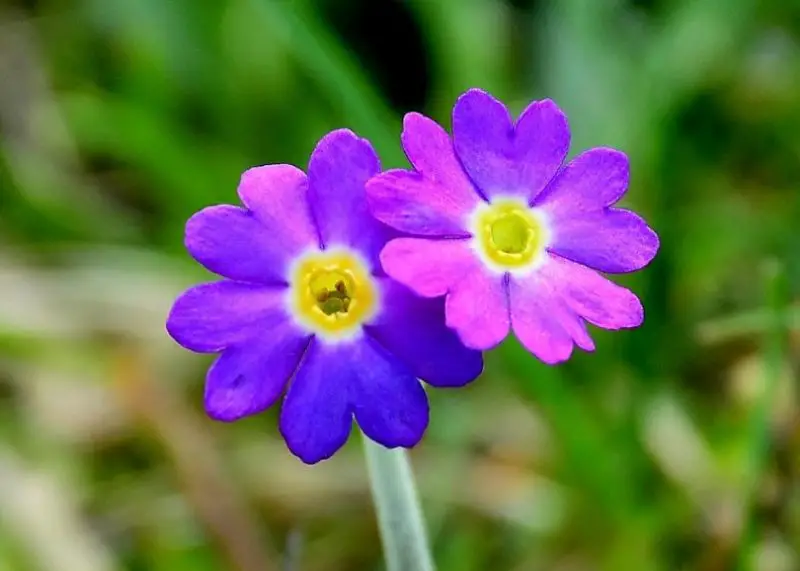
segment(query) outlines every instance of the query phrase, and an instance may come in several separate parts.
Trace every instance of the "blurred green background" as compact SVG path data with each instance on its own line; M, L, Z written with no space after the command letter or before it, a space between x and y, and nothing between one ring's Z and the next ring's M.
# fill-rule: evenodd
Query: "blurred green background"
M632 157L632 185L624 203L643 213L662 236L662 251L647 270L617 279L642 295L648 319L638 331L595 332L597 352L576 354L565 366L544 367L512 342L487 356L486 374L468 389L432 393L432 422L427 436L412 453L439 571L800 570L800 334L800 5L794 0L219 0L0 0L0 571L149 571L380 570L382 555L357 436L331 461L307 468L288 453L275 430L276 411L230 425L211 422L202 413L202 381L209 359L179 349L164 333L164 318L177 292L209 277L182 250L183 224L194 211L209 204L235 202L239 173L252 165L285 162L304 166L316 141L330 129L347 126L373 141L387 167L405 165L398 143L403 112L419 109L449 127L449 112L457 95L471 86L486 88L518 112L532 99L552 97L567 111L573 131L573 154L596 144L621 148Z

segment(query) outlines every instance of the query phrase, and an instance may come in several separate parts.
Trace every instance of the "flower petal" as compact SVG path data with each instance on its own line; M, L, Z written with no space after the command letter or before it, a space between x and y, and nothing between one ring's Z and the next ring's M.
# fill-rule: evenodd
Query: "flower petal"
M551 261L542 268L546 278L556 284L567 306L575 313L589 322L599 327L612 330L638 327L643 321L645 315L639 298L629 290L610 281L595 271L565 259L551 256Z
M653 259L659 247L658 237L640 216L626 210L609 208L626 193L629 179L629 163L625 153L607 148L594 148L578 156L557 175L545 192L536 199L534 206L545 213L553 229L553 239L549 249L556 254L603 272L624 273L641 269Z
M479 267L476 271L472 271L450 289L445 302L446 324L456 330L463 343L468 347L480 350L487 350L499 344L509 333L510 324L507 285L505 277L488 273L483 267Z
M467 218L479 200L478 196L472 192L465 198L451 191L451 188L432 182L418 173L401 170L389 170L370 180L366 188L370 212L379 220L398 230L412 234L427 236L457 236L468 237Z
M376 340L392 354L409 367L415 376L434 386L462 386L480 376L483 366L481 353L464 347L455 333L445 325L444 299L425 299L418 296L405 287L387 278L381 278L383 308L376 320L365 327L366 332Z
M427 397L420 382L404 363L367 336L362 342L349 344L346 348L342 347L341 352L347 354L345 361L351 365L351 396L356 420L363 431L370 439L387 447L412 447L420 441L428 424L429 412Z
M452 196L454 202L477 202L480 197L476 194L476 190L464 171L454 149L451 137L443 128L434 121L418 113L413 112L405 115L401 140L406 155L416 171L420 173L425 179L445 188L447 193Z
M178 297L171 310L166 323L167 332L183 347L198 352L216 352L233 345L242 343L265 331L284 326L289 320L284 304L285 287L268 286L223 280L218 282L203 284L190 288Z
M280 415L280 430L291 452L308 464L313 464L330 457L345 444L352 428L352 411L349 401L349 387L354 364L342 361L328 351L330 346L326 346L317 339L312 339L295 377L289 385Z
M246 343L226 349L210 368L207 375L204 400L207 413L216 420L230 421L261 412L273 405L280 395L289 379L295 371L309 342L309 337L288 324L281 327L271 328L269 334L253 339Z
M281 413L280 428L291 451L307 463L314 463L332 456L346 441L350 431L352 414L368 438L388 447L413 446L421 439L428 422L428 409L427 398L421 384L407 367L369 337L363 337L359 340L348 343L326 344L316 340L312 342L294 380L290 385Z
M565 328L564 324L575 324L575 317L564 309L558 301L548 303L543 299L530 295L522 295L525 290L512 282L510 286L510 297L512 305L512 326L515 334L524 347L543 362L549 364L554 364L565 361L571 356L574 343L572 338Z
M468 178L455 154L451 139L447 132L434 121L418 113L408 113L404 118L402 141L405 152L416 172L400 170L391 170L379 175L367 184L367 194L371 212L381 221L401 231L421 235L469 235L465 230L467 217L480 201L480 197Z
M598 147L583 152L567 164L552 181L546 190L534 200L533 205L544 209L553 216L558 217L573 215L579 212L593 212L615 204L627 191L630 173L628 157L623 153L611 148Z
M187 249L194 258L209 270L222 276L235 280L276 284L287 283L287 269L292 257L292 245L296 239L288 237L286 233L272 232L259 221L253 213L242 208L226 205L206 207L192 216L186 224L185 243Z
M296 167L284 164L254 167L247 170L242 174L238 190L241 201L266 228L273 238L282 242L282 248L291 258L310 246L319 244L319 237L311 218L307 192L307 179L305 173Z
M593 214L578 214L571 218L565 217L554 221L554 237L549 250L563 257L600 271L612 273L625 273L641 269L652 261L659 249L659 238L641 217L634 213L620 209L607 209Z
M544 189L561 167L568 154L571 138L571 134L566 116L556 103L548 99L531 102L520 115L515 124L515 149L520 181L523 186L529 190L528 198L532 199Z
M593 270L556 256L550 256L545 264L536 272L525 277L512 276L509 285L512 327L520 342L530 351L545 363L552 364L568 360L574 343L586 351L594 351L594 345L585 328L584 320L604 328L613 329L638 326L643 320L643 309L637 297L628 290L610 282Z
M571 355L574 343L588 351L594 350L594 344L589 335L582 320L564 301L558 289L559 283L555 283L542 272L538 272L525 277L511 276L509 286L509 295L512 327L515 334L524 347L542 361L548 364L553 364L567 360Z
M426 297L435 297L443 295L466 275L479 270L480 266L475 254L471 250L467 239L446 239L398 238L389 242L381 252L380 261L385 272L394 279L410 288L419 295Z
M503 195L516 195L531 199L541 192L559 169L569 150L570 134L566 117L552 100L535 101L524 110L515 125L506 107L486 92L476 89L471 89L458 98L453 111L453 135L455 149L468 175L487 199Z
M308 167L309 203L324 246L338 245L349 246L358 250L378 268L378 255L381 248L394 232L370 215L365 197L365 184L372 177L380 172L379 160L368 140L357 137L351 130L341 129L332 132L322 138L312 154Z

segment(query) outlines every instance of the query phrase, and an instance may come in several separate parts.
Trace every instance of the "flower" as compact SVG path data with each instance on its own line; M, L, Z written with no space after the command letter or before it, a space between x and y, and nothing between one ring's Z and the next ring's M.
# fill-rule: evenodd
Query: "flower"
M428 423L428 401L418 377L435 386L461 386L478 376L483 367L481 353L465 348L445 323L442 302L420 298L382 273L377 255L394 232L369 216L365 200L364 182L380 171L379 161L369 142L346 130L337 130L322 139L312 154L306 174L294 166L278 164L252 168L243 174L237 191L244 207L222 205L207 207L188 219L184 244L193 257L209 270L227 279L190 288L177 299L167 319L167 331L183 348L202 353L222 352L207 373L204 402L210 417L229 422L268 409L285 392L278 426L290 450L307 464L331 457L348 439L354 417L366 436L387 447L411 447L419 441Z
M653 259L659 246L658 237L637 214L612 206L625 194L630 176L627 155L609 148L591 148L563 166L569 148L570 133L566 117L552 100L533 101L514 123L505 106L484 91L472 89L461 95L453 108L453 139L435 122L415 112L405 115L402 143L413 170L388 170L367 183L367 201L374 216L408 236L393 238L381 252L380 261L387 274L425 297L445 296L446 320L469 348L488 349L500 343L512 329L522 344L542 361L551 364L569 359L574 344L588 351L595 349L584 322L608 329L637 327L643 320L643 308L635 294L605 279L597 272L622 273L641 269Z

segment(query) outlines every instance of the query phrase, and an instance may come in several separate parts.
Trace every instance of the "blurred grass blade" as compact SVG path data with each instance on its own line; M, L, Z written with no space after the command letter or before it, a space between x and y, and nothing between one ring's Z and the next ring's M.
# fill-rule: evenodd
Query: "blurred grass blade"
M767 269L766 286L766 297L768 306L771 311L771 325L765 336L764 349L766 384L762 395L756 404L749 420L750 424L748 431L749 436L745 486L744 492L742 532L740 536L737 569L744 571L755 569L752 559L752 546L756 532L753 514L753 504L766 467L771 446L770 427L770 414L774 404L776 392L785 360L786 344L786 330L782 318L787 302L787 280L783 265L777 261L770 264Z
M607 519L619 522L626 520L631 508L631 488L627 484L626 471L620 460L617 447L609 445L608 433L592 416L578 394L574 394L558 368L538 365L534 358L514 341L503 343L500 349L515 376L519 381L519 388L526 397L540 407L563 445L570 471L591 496L593 501Z
M3 443L0 447L0 522L4 529L11 531L40 571L61 571L68 569L91 571L115 571L119 568L114 559L114 554L106 547L101 538L84 518L80 508L80 500L75 491L55 475L40 467L29 466L17 452ZM4 561L0 557L0 570Z
M800 306L782 306L777 313L772 307L756 309L714 319L701 323L695 331L699 342L704 345L715 345L738 337L746 338L755 334L759 335L768 334L777 328L781 329L800 330Z
M402 166L406 162L401 151L399 142L400 122L361 70L358 63L342 44L319 22L317 16L309 10L304 9L300 2L275 2L267 0L252 0L264 14L264 19L281 38L304 66L320 84L324 91L347 116L348 126L352 128L361 136L371 140L386 166Z
M363 438L371 488L374 500L383 545L387 571L433 571L433 564L413 475L406 451L402 448L388 449L372 441L364 435Z

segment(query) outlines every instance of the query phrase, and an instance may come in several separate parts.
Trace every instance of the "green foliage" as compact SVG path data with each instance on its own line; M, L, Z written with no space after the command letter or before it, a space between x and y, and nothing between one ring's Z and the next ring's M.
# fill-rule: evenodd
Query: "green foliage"
M208 204L234 202L239 173L256 164L287 162L303 166L317 139L330 129L346 126L373 141L386 167L405 164L398 140L402 112L353 35L332 23L353 20L362 2L227 0L222 2L85 0L68 4L37 2L35 11L0 7L0 570L257 570L282 568L317 570L380 569L380 549L358 444L318 467L307 468L287 454L276 432L274 412L231 425L214 424L201 413L204 359L175 348L162 329L173 296L204 276L182 249L183 224L193 212ZM797 374L800 274L800 31L798 6L777 0L598 1L415 0L398 4L419 28L430 68L422 110L445 124L456 95L473 85L487 88L518 112L530 99L552 97L569 113L574 154L590 146L616 146L632 156L632 187L624 202L644 214L663 238L656 262L636 275L618 278L641 295L648 317L642 329L622 332L593 331L598 350L558 367L542 366L511 340L488 357L486 375L467 390L432 392L432 426L413 456L439 571L526 569L636 571L792 570L800 567L800 412ZM424 71L410 65L387 73L418 81Z

